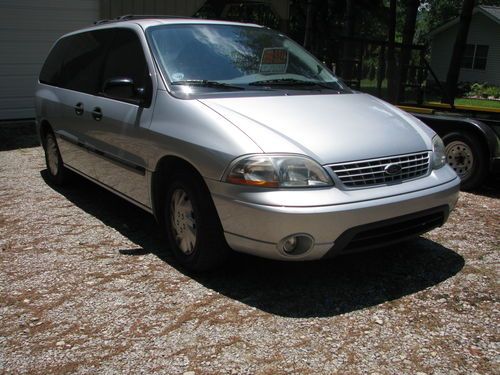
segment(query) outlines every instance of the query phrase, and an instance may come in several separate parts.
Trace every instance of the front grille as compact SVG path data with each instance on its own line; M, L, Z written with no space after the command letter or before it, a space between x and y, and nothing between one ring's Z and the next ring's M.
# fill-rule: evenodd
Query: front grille
M410 154L383 158L337 164L328 165L345 187L351 188L364 187L400 182L417 178L424 176L428 173L430 152L422 152L420 153ZM395 164L401 167L400 172L392 175L388 174L384 169L391 164Z

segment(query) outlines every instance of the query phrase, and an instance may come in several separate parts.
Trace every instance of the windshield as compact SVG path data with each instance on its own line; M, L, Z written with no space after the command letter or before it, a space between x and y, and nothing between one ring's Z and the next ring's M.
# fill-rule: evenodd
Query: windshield
M184 85L207 88L211 90L256 89L260 86L276 89L290 88L290 87L302 89L315 85L319 89L342 91L349 89L342 83L315 58L300 46L283 35L269 29L247 26L208 24L185 24L183 25L165 25L148 28L147 34L154 53L163 72L172 85Z

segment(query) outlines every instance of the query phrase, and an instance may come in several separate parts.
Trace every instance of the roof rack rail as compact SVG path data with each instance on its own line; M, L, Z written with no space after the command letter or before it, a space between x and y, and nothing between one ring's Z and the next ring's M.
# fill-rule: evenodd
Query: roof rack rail
M106 19L98 20L94 22L94 25L98 25L106 23L120 22L125 21L141 19L193 19L195 18L186 16L168 15L141 15L127 14L129 15L124 15L117 17L113 19Z

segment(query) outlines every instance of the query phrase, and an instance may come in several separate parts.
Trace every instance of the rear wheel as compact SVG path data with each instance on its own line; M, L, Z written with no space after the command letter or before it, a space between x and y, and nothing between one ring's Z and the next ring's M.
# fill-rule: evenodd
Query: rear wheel
M62 185L66 180L67 171L64 166L60 153L55 135L50 132L45 136L44 143L44 147L46 164L50 181L57 185Z
M190 174L178 174L172 177L172 182L167 190L165 202L165 223L170 247L175 257L182 265L191 270L198 271L213 269L221 264L226 260L229 250L224 238L221 224L209 193L200 179Z
M480 186L487 174L487 158L481 148L481 144L475 135L464 132L455 132L444 135L443 139L445 147L447 162L455 171L461 180L461 189L468 190L476 188Z

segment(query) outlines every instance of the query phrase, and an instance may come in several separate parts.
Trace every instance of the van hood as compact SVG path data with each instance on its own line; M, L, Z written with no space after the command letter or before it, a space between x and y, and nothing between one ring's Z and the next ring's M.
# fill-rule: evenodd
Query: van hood
M375 158L422 151L431 149L433 131L416 118L381 100L367 94L356 93L348 94L272 96L198 99L204 104L223 116L247 135L266 153L288 153L305 154L322 164L335 163Z

